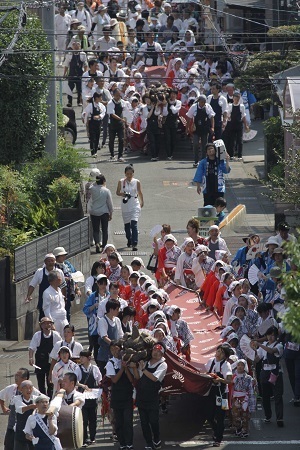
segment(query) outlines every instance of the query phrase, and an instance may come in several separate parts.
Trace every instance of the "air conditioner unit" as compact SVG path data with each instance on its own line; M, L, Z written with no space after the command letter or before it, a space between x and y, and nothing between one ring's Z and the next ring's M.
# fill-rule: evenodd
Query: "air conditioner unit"
M198 220L203 221L212 221L216 219L217 219L217 213L216 208L211 206L212 207L208 207L198 208L198 217L197 215Z

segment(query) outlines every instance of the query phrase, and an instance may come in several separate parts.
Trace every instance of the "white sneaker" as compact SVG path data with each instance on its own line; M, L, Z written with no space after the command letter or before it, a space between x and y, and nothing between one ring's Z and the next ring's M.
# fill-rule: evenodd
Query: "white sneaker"
M110 161L115 161L118 159L114 156L111 156L109 160Z
M120 158L118 158L118 162L126 162L124 158L122 157Z

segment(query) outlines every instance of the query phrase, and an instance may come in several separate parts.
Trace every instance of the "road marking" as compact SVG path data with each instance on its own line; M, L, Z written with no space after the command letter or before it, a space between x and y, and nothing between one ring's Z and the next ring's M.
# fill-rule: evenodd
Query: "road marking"
M296 440L274 441L247 441L243 440L243 441L238 440L236 441L222 441L222 445L298 445L300 444L300 440ZM178 445L182 447L205 445L209 445L213 441L208 441L198 440L196 441L165 441L165 445Z

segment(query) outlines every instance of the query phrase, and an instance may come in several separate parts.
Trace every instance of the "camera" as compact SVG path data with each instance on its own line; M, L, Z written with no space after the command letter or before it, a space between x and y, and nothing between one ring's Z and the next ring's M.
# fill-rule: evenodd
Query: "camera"
M126 204L131 197L131 194L127 192L125 192L125 195L123 199L123 203Z

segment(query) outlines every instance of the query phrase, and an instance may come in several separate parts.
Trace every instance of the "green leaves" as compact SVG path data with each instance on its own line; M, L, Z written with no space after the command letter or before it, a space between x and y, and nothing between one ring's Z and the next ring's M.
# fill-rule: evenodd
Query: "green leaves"
M20 163L34 159L43 152L43 140L49 131L47 112L47 80L45 76L51 75L53 71L51 60L51 54L46 52L50 48L38 18L34 15L29 16L26 26L20 34L13 51L1 67L0 90L1 94L0 99L1 120L0 135L1 148L0 155L0 164ZM17 29L18 12L12 12L2 24L3 28ZM12 34L0 33L0 47L5 48L9 44Z

